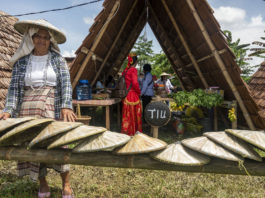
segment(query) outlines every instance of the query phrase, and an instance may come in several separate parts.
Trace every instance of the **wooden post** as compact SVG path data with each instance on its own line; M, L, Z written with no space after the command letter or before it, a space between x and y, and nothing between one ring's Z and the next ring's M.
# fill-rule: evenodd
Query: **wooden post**
M214 107L214 131L218 131L218 120L217 107Z
M211 159L210 163L202 166L183 166L171 164L163 163L152 158L151 158L149 154L133 155L128 155L124 156L120 155L116 155L111 152L97 152L79 153L81 154L73 153L67 149L51 149L53 150L37 149L27 150L26 148L14 147L0 147L0 160L4 160L27 161L44 163L49 164L74 164L92 166L110 167L125 168L134 168L141 169L175 171L193 172L204 173L230 174L241 175L248 175L244 169L240 169L237 162L236 162L214 158ZM244 164L245 168L251 176L265 176L265 162L257 162L253 160L245 159Z
M106 106L106 108L105 106L106 110L105 115L106 113L105 117L106 115L106 127L109 131L110 129L110 106Z
M128 21L133 12L135 7L138 2L138 0L135 0L134 3L130 9L130 10L127 16L126 15L126 19L124 20L122 25L120 29L118 34L117 35L110 48L108 51L108 52L100 66L96 73L96 74L91 84L92 88L93 86L101 72L107 60L112 52L113 48L115 47L118 40L119 40L120 36L124 29L127 24Z
M233 106L235 110L234 114L235 112L236 118L237 116L237 102L234 100L232 104L232 108ZM237 129L237 119L233 121L232 124L232 129Z
M76 106L77 110L77 117L80 118L81 118L81 113L80 104L77 104L77 108Z
M120 105L122 104L118 103L117 104L117 121L118 127L120 127L121 121L121 114L120 109L121 111Z
M153 126L151 126L151 132L154 138L158 138L159 127Z
M76 76L75 77L73 82L72 83L73 90L75 88L77 84L79 79L80 79L81 75L85 68L88 62L92 56L93 55L93 51L95 50L103 35L103 34L107 28L109 24L109 23L118 7L121 1L117 0L111 11L110 15L108 17L106 22L102 27L97 36L93 44L86 57L78 71Z
M240 95L229 74L223 61L220 56L211 39L211 38L208 33L196 10L191 0L188 0L186 1L189 6L198 25L211 51L212 51L215 58L219 67L223 73L224 76L231 89L234 94L235 97L238 102L249 127L251 130L255 130L255 127L246 108Z
M198 74L204 86L204 88L208 88L209 87L199 67L196 61L196 60L191 52L191 51L186 41L185 40L184 36L183 36L179 27L176 22L176 21L173 16L166 3L165 0L162 0L163 5L166 10L171 21L181 41L186 51L190 58L192 63L193 63L194 67Z

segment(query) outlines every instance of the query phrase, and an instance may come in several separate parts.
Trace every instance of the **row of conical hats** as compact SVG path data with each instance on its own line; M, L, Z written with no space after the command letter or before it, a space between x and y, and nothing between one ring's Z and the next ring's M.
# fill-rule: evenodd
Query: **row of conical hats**
M208 132L199 137L187 139L168 145L159 139L153 138L139 132L135 136L131 137L124 134L108 131L102 127L88 126L78 122L72 123L55 121L51 119L17 118L13 118L0 121L0 145L4 146L9 145L20 145L29 141L28 148L43 147L51 149L74 143L73 153L81 153L99 151L110 151L114 150L114 154L129 154L150 153L153 158L166 163L172 163L178 165L185 165L190 166L203 165L210 162L209 156L234 161L241 161L246 158L258 161L262 160L260 156L256 153L250 144L261 149L265 150L265 135L264 131L253 131L229 129L224 132Z

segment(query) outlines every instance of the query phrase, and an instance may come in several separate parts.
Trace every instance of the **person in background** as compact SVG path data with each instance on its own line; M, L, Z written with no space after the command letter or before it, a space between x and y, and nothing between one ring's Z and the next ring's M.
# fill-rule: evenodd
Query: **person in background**
M65 35L56 27L44 20L29 20L25 21L19 21L14 25L15 29L23 35L22 42L14 55L10 60L11 67L13 67L12 76L6 99L6 104L2 114L0 114L0 119L6 119L10 117L27 117L27 116L39 118L52 118L57 120L62 119L67 122L75 122L76 116L72 109L72 90L69 71L65 60L61 55L57 44L65 43L66 39ZM50 190L45 178L47 174L47 164L42 163L24 162L18 162L18 175L23 176L28 174L34 181L38 179L40 183L38 198L50 197ZM62 182L62 198L73 198L74 196L70 184L70 165L48 165L61 174Z
M115 84L116 86L115 81L113 77L114 76L109 75L105 83L106 88L115 88Z
M168 77L171 75L166 73L166 72L164 72L160 75L160 79L156 82L158 86L164 86L165 89L167 94L169 94L173 91L171 90L174 89L174 86L173 86L168 78Z
M154 89L153 91L154 83L153 78L151 72L151 65L149 64L145 64L143 67L144 73L144 77L141 90L141 96L143 108L143 114L147 105L151 102L152 98L154 95Z
M125 69L122 74L123 75L125 76L125 81L128 92L127 96L123 99L122 104L123 104L122 111L122 121L121 132L131 136L133 136L137 131L142 132L142 109L140 99L140 95L141 93L137 77L137 69L135 68L137 64L137 56L134 54L129 54L127 67Z

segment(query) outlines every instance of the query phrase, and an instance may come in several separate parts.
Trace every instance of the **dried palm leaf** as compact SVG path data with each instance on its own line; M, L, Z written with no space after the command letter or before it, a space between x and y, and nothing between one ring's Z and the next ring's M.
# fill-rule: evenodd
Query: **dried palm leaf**
M200 153L194 151L188 148L185 148L180 142L176 142L167 146L164 150L158 151L151 154L150 155L155 159L166 163L178 165L187 166L200 166L206 164L210 162L210 158Z
M0 138L0 145L20 145L28 141L31 141L35 136L39 134L42 129L49 123L55 121L52 119L36 119L29 121L18 126L9 131L4 135Z
M81 143L74 148L73 151L74 153L91 152L103 150L111 150L119 146L126 144L131 138L130 136L124 134L108 131L103 132L105 133L100 134L90 137L86 140Z
M164 141L154 138L148 136L142 133L136 133L130 141L125 145L121 148L116 151L117 154L131 154L148 153L153 151L157 151L165 148L168 145Z
M1 134L2 132L7 130L19 124L21 124L28 121L35 119L36 118L30 117L26 117L22 118L9 118L5 120L0 120L0 130Z
M265 150L265 133L264 131L260 131L242 130L231 129L227 129L224 131L235 136L257 147L263 150Z
M28 146L30 148L38 146L39 147L44 147L48 146L51 142L53 142L57 135L61 134L77 127L83 124L79 122L69 122L55 121L50 124L40 132L38 136L37 136L32 140Z
M191 149L204 154L207 155L223 159L234 161L242 161L242 158L231 152L225 149L221 146L215 143L207 138L202 136L203 137L199 137L182 140L181 143L185 146Z
M68 132L64 135L48 146L48 149L52 149L53 148L58 147L72 143L81 140L90 136L98 134L103 132L107 130L107 129L102 127L98 127L92 126L82 125Z
M221 145L225 148L234 152L242 156L242 157L252 159L258 161L262 161L261 157L259 156L257 152L253 151L255 150L245 142L240 139L236 138L236 137L226 133L223 131L219 131L221 132L209 132L202 134L207 137L211 140L220 144Z

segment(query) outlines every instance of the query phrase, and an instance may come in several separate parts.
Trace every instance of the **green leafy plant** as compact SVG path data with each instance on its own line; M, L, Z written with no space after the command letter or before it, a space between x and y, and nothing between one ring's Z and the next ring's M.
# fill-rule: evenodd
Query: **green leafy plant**
M175 101L177 104L177 105L181 106L185 104L189 104L191 106L203 107L210 108L221 105L223 101L223 97L220 94L216 93L206 93L204 90L200 89L194 89L192 92L182 91L177 92L170 95Z

